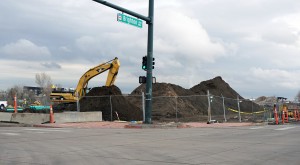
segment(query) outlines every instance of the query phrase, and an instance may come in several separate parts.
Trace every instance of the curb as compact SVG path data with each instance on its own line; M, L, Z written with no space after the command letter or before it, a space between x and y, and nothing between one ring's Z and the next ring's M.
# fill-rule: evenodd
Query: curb
M36 127L45 128L63 128L65 127L53 126L49 125L45 125L35 124L36 125L32 125L32 127Z
M133 124L125 125L124 128L133 129L150 129L148 128L153 129L169 129L186 128L193 128L190 126L185 124L177 123L174 123L170 124Z

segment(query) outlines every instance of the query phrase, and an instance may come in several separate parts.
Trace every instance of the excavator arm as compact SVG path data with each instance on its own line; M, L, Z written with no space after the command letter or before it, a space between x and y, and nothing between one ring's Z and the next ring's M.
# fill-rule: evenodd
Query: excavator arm
M86 73L82 75L75 90L75 95L77 92L79 97L86 95L86 89L89 81L94 77L108 70L109 70L105 86L109 86L113 85L119 70L120 64L118 58L116 58L112 60L105 63L103 63L93 68L89 69Z
M95 67L90 69L82 75L80 79L74 92L72 93L61 93L53 92L50 94L50 98L52 102L63 102L65 103L76 102L78 97L79 98L85 96L88 83L92 78L106 71L108 71L108 73L105 86L109 86L113 85L119 70L120 64L120 63L117 57L116 58L107 62L100 64L99 65Z

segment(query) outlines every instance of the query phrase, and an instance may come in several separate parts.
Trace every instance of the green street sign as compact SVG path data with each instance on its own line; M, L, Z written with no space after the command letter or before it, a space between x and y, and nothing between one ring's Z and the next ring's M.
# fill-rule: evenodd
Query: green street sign
M142 20L137 19L126 15L121 13L118 13L117 16L117 21L121 22L135 26L139 28L142 28Z

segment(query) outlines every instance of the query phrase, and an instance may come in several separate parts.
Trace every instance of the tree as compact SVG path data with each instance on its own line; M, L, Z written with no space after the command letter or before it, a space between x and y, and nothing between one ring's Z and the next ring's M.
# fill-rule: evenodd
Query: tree
M297 101L300 102L300 90L296 96Z
M35 81L37 85L41 88L42 88L42 99L43 104L49 104L50 102L50 94L52 90L51 85L52 87L52 81L50 75L47 74L43 72L44 73L37 73L35 76Z
M7 99L7 92L3 90L1 90L0 93L0 100L2 101L6 101Z
M14 97L17 96L17 99L22 99L23 97L23 90L22 86L15 85L15 86L7 90L7 101L9 105L14 105Z

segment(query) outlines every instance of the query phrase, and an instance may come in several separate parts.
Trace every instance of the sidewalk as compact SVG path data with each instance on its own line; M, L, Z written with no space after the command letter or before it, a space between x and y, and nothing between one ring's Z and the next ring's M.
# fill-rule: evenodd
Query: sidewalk
M114 122L89 122L75 123L71 123L55 124L57 123L49 124L42 124L32 125L35 127L39 127L60 128L134 128L138 129L149 128L199 128L212 128L231 127L252 126L254 126L258 124L256 123L217 123L211 124L195 122L185 123L175 123L173 122L169 123L165 123L145 124L139 124L127 122L122 122L116 121Z

